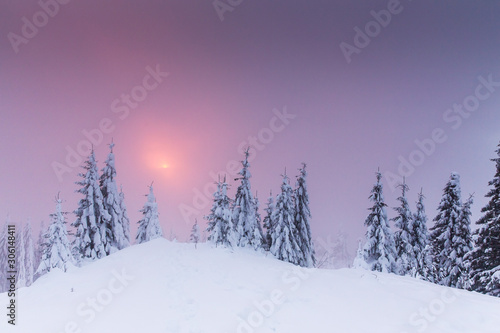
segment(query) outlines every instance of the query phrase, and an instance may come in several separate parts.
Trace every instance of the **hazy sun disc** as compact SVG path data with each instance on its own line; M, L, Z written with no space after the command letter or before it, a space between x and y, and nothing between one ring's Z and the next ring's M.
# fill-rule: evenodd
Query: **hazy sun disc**
M169 167L168 164L163 164L162 167L164 169L168 168Z

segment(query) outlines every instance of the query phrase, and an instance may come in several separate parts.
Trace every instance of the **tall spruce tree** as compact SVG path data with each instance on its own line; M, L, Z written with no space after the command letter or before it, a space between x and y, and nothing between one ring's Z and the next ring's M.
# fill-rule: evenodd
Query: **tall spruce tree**
M416 256L412 245L413 241L413 229L412 231L413 218L406 195L409 190L409 188L403 179L403 183L397 186L401 188L402 194L396 199L400 202L400 206L394 208L397 214L397 216L390 220L395 222L395 227L399 229L395 233L395 241L397 257L397 262L400 275L414 275L413 271L416 267Z
M130 235L127 233L129 221L126 211L123 199L124 197L122 192L119 193L116 182L116 176L115 157L113 151L114 143L109 144L110 150L100 177L100 188L102 192L104 207L110 216L110 220L107 223L107 228L109 231L107 234L109 246L107 254L120 250L130 245Z
M460 244L460 239L467 236L459 233L461 223L460 219L462 212L461 190L460 185L460 174L453 172L444 189L442 198L438 208L439 214L434 218L435 224L431 229L431 236L433 263L435 270L434 281L439 284L452 287L457 287L465 269L462 265L463 258L456 244Z
M55 212L49 215L51 222L44 234L44 240L41 260L39 265L37 268L37 273L41 275L55 268L60 269L65 272L70 264L76 264L71 251L71 246L68 237L68 232L66 226L66 215L69 213L62 211L62 201L58 195L55 200L56 206Z
M480 211L484 214L476 223L479 228L474 233L474 238L475 248L471 254L471 280L472 284L471 289L478 292L488 294L494 296L500 296L500 197L500 143L496 152L498 157L491 160L495 163L496 169L494 177L488 184L491 188L485 196L490 201Z
M281 193L277 196L275 208L273 212L272 219L274 225L271 236L272 240L270 251L274 256L280 260L299 265L303 256L301 249L297 241L297 230L295 224L295 206L292 187L290 186L288 177L284 173L281 188Z
M238 241L232 220L232 212L230 208L231 202L227 194L228 185L225 176L223 183L219 180L217 183L217 190L214 194L213 203L210 214L204 217L208 222L207 232L209 233L208 240L217 246L232 247L237 245Z
M120 209L122 213L122 223L125 240L124 244L126 245L128 242L129 246L131 243L130 226L130 222L129 218L125 204L125 199L123 189L121 184L120 186L120 192L119 194L120 198L119 203L120 201Z
M106 256L110 251L110 244L108 241L110 238L109 222L111 218L104 206L103 197L100 187L98 183L99 178L95 156L93 148L83 167L86 172L78 175L83 179L75 183L81 187L76 191L84 196L79 202L78 208L74 212L77 217L76 221L71 224L76 230L75 238L73 244L74 257L79 261L83 259L95 260Z
M306 179L307 177L306 164L302 162L302 166L299 170L300 174L297 178L295 193L295 225L297 232L297 241L302 253L302 257L299 263L300 266L307 267L313 267L315 264L315 254L310 227L310 223L311 215L309 205L309 199L307 189Z
M270 195L266 204L266 208L263 210L267 213L266 214L263 221L263 226L266 230L266 233L264 239L264 246L265 250L269 251L272 241L272 236L271 238L272 231L274 224L272 220L272 214L274 210L275 205L274 204L274 199L272 193L272 191L270 191Z
M241 184L237 189L235 199L233 203L232 218L238 238L238 246L243 247L253 247L254 249L258 249L262 248L263 239L261 226L258 222L255 213L255 203L251 191L250 181L251 175L249 171L250 165L248 161L249 153L249 148L245 152L245 158L242 162L242 168L239 173L240 177L235 180L241 180Z
M471 195L464 203L462 206L455 230L455 235L453 238L453 247L454 251L451 253L452 267L449 278L452 286L461 289L470 289L470 252L472 251L473 247L470 225L471 225L471 207L473 203L473 196Z
M150 190L147 196L147 200L143 207L140 211L143 215L142 219L138 222L139 226L136 238L136 243L139 244L144 243L157 238L163 237L163 232L159 222L158 206L154 195L152 183L149 187Z
M396 251L394 237L388 223L386 208L387 206L384 201L383 190L383 186L381 182L382 176L380 172L376 172L376 177L377 180L372 190L369 198L373 205L370 209L370 213L365 221L367 227L366 240L363 250L363 258L369 270L383 272L398 272L396 260Z
M427 280L432 282L433 271L432 266L431 248L429 244L429 236L427 226L427 216L425 210L423 190L422 189L418 195L418 199L416 205L416 211L413 217L411 228L412 232L412 241L413 251L415 255L415 267L413 276Z
M24 232L24 247L26 252L25 257L26 281L26 286L33 284L35 271L35 250L34 243L32 235L31 222L29 221L25 225L23 232Z

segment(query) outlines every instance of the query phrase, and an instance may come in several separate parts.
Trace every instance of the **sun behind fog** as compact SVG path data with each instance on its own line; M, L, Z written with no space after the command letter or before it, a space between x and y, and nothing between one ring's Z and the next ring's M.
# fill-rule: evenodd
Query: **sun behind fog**
M165 163L164 164L163 163L161 167L164 169L170 168L169 167L169 165Z

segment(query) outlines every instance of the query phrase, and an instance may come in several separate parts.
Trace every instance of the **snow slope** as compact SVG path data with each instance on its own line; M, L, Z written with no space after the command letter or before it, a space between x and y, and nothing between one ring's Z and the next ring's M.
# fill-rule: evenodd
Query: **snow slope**
M292 333L319 332L401 333L424 332L475 333L500 332L500 299L468 292L446 288L408 278L351 269L332 270L302 269L250 250L238 249L234 253L226 249L216 249L207 244L199 244L196 250L192 244L172 243L162 238L147 243L133 246L81 268L73 268L67 273L55 271L43 276L32 287L20 289L18 299L18 326L8 326L5 314L1 315L0 332L52 333L75 332L103 333L128 332L177 332L181 333L270 332ZM0 294L1 309L6 314L7 294Z

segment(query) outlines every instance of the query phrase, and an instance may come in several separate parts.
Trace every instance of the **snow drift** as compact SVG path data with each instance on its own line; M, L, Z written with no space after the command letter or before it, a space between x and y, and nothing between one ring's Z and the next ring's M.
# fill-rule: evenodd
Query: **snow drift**
M80 268L70 268L67 273L53 271L36 281L31 287L20 289L17 298L17 323L15 327L8 324L4 313L0 322L0 332L52 333L171 332L187 333L264 332L300 333L309 332L411 333L416 332L465 333L498 333L500 325L500 299L460 290L442 287L407 277L351 269L331 270L306 269L282 262L253 250L212 248L210 244L199 244L196 250L193 244L173 243L163 239L157 239L144 244L133 246ZM7 294L0 294L0 304L8 304Z

